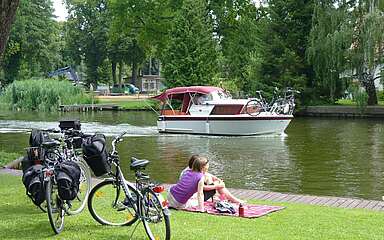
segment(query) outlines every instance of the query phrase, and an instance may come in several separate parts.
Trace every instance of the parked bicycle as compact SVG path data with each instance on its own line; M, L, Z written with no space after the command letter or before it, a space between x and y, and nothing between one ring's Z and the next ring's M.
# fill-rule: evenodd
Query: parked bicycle
M47 142L41 143L45 153L44 160L44 168L43 168L47 210L51 226L55 233L58 234L64 229L64 214L73 215L80 213L85 207L91 186L91 175L87 165L76 152L74 142L75 139L81 137L81 132L71 129L63 129L59 131L63 134L60 138ZM68 183L68 175L75 174L77 171L80 175L73 178L78 179L79 183ZM62 189L62 187L68 190L65 193ZM57 130L48 130L52 132L57 132ZM72 186L76 186L74 189L70 190ZM65 186L60 186L60 184Z
M269 103L262 95L261 91L256 91L258 98L253 98L249 100L245 107L245 112L252 116L256 116L263 112L268 112L274 114L281 114L292 115L295 107L295 95L301 92L288 88L286 89L283 98L279 93L279 89L275 88L273 96Z
M139 220L143 223L146 233L151 240L170 239L170 214L167 206L167 202L160 193L164 191L163 186L153 183L149 176L143 172L149 163L149 160L141 160L134 158L131 159L130 167L135 173L135 183L131 183L127 181L122 172L118 153L116 149L116 144L122 141L125 133L123 133L113 139L112 144L112 151L108 156L107 160L109 165L114 165L113 169L107 169L110 177L99 183L92 189L88 199L88 208L93 218L102 225L123 226L130 226Z
M49 220L53 231L57 234L63 230L65 214L72 215L80 213L85 207L90 190L91 184L91 177L89 169L86 163L81 158L75 149L81 147L82 137L87 137L79 131L70 128L58 130L53 129L49 130L33 130L31 134L30 143L31 147L27 149L27 166L23 166L23 181L27 190L27 194L40 209L48 213ZM52 138L47 135L50 133L59 133L60 137Z

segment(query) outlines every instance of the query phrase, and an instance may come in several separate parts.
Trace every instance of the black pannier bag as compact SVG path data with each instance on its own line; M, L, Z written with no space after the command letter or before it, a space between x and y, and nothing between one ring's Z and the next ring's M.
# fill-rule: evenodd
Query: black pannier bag
M30 147L40 147L43 142L46 142L51 141L51 140L48 133L47 132L36 129L33 129L30 135L30 139L29 140Z
M32 166L38 164L42 164L43 158L43 149L41 148L36 147L26 148L27 155L23 157L22 161L21 162L21 166L24 173L30 166Z
M45 200L45 196L44 179L42 169L42 165L38 164L39 165L34 165L28 168L23 174L22 180L24 185L26 189L26 193L32 200L35 205L40 206Z
M70 129L77 130L81 130L81 125L79 120L63 120L59 122L59 128L62 130L66 130Z
M111 167L108 161L108 153L106 147L106 140L104 134L96 134L88 138L84 139L82 147L84 160L85 160L95 175L96 176L100 176L107 173L111 171Z
M71 200L75 199L78 193L79 189L81 170L77 163L76 163L72 161L66 161L61 163L55 167L57 185L58 187L58 193L61 199L64 200Z

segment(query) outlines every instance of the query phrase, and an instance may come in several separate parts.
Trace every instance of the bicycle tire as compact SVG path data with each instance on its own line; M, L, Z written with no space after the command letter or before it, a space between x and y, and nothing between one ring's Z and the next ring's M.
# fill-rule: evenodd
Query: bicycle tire
M71 206L66 212L70 215L75 215L81 213L85 207L87 203L87 200L91 190L91 174L90 170L88 166L84 161L85 160L78 160L80 161L76 161L76 162L79 166L81 170L80 183L79 187L79 191L76 198L70 202Z
M121 226L133 225L132 224L137 221L138 217L134 208L127 203L125 194L121 186L117 184L115 180L111 179L107 179L102 182L98 183L91 191L89 195L88 202L88 208L93 218L102 225ZM136 190L129 186L128 187L131 193L134 196L138 199L137 195Z
M143 194L142 205L142 219L146 233L151 240L170 240L170 225L169 212L167 208L164 209L162 206L162 202L157 194L153 192L150 188L145 188L142 193Z
M57 187L56 188L52 182L52 177L51 177L44 183L46 183L45 190L47 206L47 211L50 224L55 234L58 234L63 230L64 226L64 218L65 212L63 208L63 203L61 199L59 197Z
M252 116L256 116L260 114L263 109L264 109L262 103L260 101L256 100L250 100L250 102L249 100L245 106L245 111L248 115ZM250 112L249 108L251 108L256 111L254 112ZM253 103L253 106L250 105L250 103Z

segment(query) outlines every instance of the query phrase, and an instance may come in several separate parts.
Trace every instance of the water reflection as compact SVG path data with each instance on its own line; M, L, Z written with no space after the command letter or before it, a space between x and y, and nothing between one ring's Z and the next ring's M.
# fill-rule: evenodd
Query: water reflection
M186 166L188 158L195 153L207 156L210 160L210 171L224 179L229 187L233 187L320 195L360 197L370 199L380 199L384 192L383 182L384 160L384 124L379 120L326 119L298 118L293 120L287 130L287 136L281 137L272 136L246 137L212 137L188 135L168 135L158 134L155 127L156 115L146 112L100 112L98 113L50 113L40 114L0 113L0 150L5 151L22 153L27 145L29 136L27 132L30 128L42 128L57 127L57 120L62 119L77 118L82 120L82 128L87 132L94 132L99 131L107 134L110 140L112 136L124 131L129 131L128 135L118 148L122 157L122 165L127 175L132 176L128 166L130 157L134 156L151 160L149 171L152 176L160 181L169 183L177 181L180 171Z
M301 119L298 121L294 121L289 130L287 141L287 145L290 151L290 159L296 162L299 171L295 172L299 175L299 192L312 194L346 196L362 197L374 199L380 199L384 191L382 186L383 180L383 163L382 159L383 153L383 124L377 121L371 120L357 120Z

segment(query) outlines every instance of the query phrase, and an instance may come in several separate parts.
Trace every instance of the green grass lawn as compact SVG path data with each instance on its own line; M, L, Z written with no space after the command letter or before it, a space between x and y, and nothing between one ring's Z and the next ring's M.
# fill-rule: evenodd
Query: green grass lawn
M384 239L384 213L366 210L358 210L313 206L307 205L258 201L254 203L285 206L286 209L255 219L246 219L230 217L221 217L198 213L191 213L180 211L171 211L171 231L172 239L194 239L198 240L207 239L302 239L338 239L355 240L368 239ZM102 226L92 219L87 209L79 215L66 217L64 231L56 237L50 227L47 215L34 206L25 194L24 186L22 185L20 177L0 174L0 220L0 239L42 239L46 238L65 239L128 239L134 227L110 227ZM142 224L138 224L132 239L146 239Z
M338 99L340 100L336 101L337 106L338 105L353 106L357 106L357 103L353 101L350 99ZM384 104L384 102L382 101L378 101L378 105L381 106L383 106Z
M19 157L20 157L20 154L14 153L10 153L2 151L0 151L0 167L4 166L9 163L13 161Z

